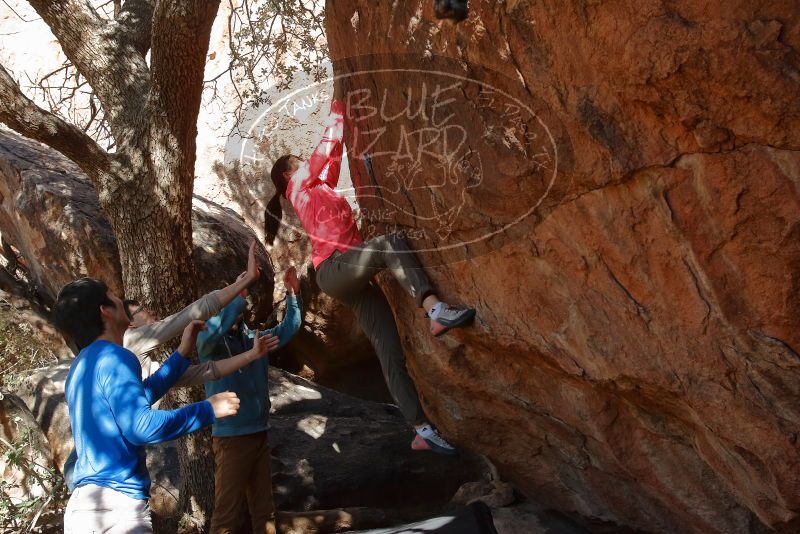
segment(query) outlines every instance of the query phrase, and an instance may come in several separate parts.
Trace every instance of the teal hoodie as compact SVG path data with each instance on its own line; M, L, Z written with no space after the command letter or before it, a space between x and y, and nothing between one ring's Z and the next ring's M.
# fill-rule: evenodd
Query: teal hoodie
M235 415L218 420L212 427L212 435L218 437L238 436L256 433L267 429L270 404L267 379L268 363L268 355L251 363L230 375L205 384L206 397L225 391L236 392L240 400L239 412ZM232 327L238 323L247 303L242 297L237 297L216 315L206 321L207 330L200 332L197 341L197 350L201 362L228 358L251 349L253 345L253 339L259 331L251 330L241 321L239 328L232 332ZM275 327L261 332L276 335L279 339L279 347L284 346L298 330L302 321L299 300L295 295L288 295L285 315L282 322Z

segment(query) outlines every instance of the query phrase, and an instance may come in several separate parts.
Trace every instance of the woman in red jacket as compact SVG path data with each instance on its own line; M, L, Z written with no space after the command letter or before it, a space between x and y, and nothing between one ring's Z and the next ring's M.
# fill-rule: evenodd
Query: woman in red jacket
M393 234L379 236L364 242L356 225L351 208L344 197L335 190L339 178L343 148L344 103L334 99L323 139L306 162L293 155L282 156L273 165L270 175L277 192L267 207L266 222L268 240L273 241L281 217L280 196L284 195L289 199L312 243L312 262L316 270L317 283L324 292L348 305L354 312L361 327L371 342L379 358L388 388L407 421L414 426L417 433L411 447L418 450L430 449L443 454L454 454L455 450L427 420L421 407L415 386L408 374L394 317L385 296L372 277L382 269L389 269L398 281L428 314L432 334L438 336L452 328L464 326L475 317L475 309L451 306L439 300L416 256L403 237Z

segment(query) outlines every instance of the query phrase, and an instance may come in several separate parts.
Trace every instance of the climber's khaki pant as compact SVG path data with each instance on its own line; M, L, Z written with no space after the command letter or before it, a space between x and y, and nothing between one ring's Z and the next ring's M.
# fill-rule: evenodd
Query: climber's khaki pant
M395 320L392 311L384 294L372 278L381 270L388 269L409 294L415 299L417 305L422 306L423 299L434 291L415 254L408 246L404 238L391 234L372 239L343 253L338 251L319 265L316 277L318 285L325 293L347 304L353 311L359 324L371 343L379 359L388 388L395 402L409 423L418 424L425 422L425 415L422 410L416 388L408 373Z
M148 501L134 499L112 489L89 484L76 488L70 498L64 516L64 534L153 534L152 526Z
M275 512L273 503L270 458L270 454L266 431L242 436L222 437L212 437L212 444L215 461L215 504L212 516L211 534L231 534L238 531L245 510L244 505L248 507L253 533L264 534L275 534Z

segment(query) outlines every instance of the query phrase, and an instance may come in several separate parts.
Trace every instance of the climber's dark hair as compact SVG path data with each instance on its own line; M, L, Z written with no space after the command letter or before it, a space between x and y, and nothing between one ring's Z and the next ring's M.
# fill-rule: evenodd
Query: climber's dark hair
M294 155L288 154L278 158L273 165L270 174L271 181L275 187L275 193L268 203L264 212L266 243L272 244L277 234L280 222L282 218L282 210L280 198L285 195L288 183L283 174L291 168L291 159Z
M74 341L79 349L83 349L104 333L104 327L100 310L101 305L115 307L114 302L107 296L108 288L103 281L90 278L82 278L65 285L60 291L52 308L51 317L52 321L65 337Z

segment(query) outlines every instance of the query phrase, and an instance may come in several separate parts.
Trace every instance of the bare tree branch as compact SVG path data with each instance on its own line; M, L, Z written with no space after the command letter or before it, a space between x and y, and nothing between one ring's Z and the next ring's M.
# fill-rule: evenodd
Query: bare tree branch
M29 22L33 22L40 19L27 19L17 12L7 1L8 0L2 0L3 2L9 10L21 20L24 22L28 23Z
M130 139L140 136L142 129L133 125L137 122L131 119L132 115L139 114L144 107L149 91L148 69L144 57L137 48L142 46L138 39L132 39L132 28L113 21L103 19L87 2L79 0L28 0L55 35L66 56L88 82L101 104L118 146L127 146ZM142 7L139 1L140 9L136 13L143 13L146 19L146 6Z
M94 71L95 55L98 46L97 41L105 23L87 1L76 0L29 0L30 4L49 27L57 39L63 51L80 72Z
M43 143L57 150L73 161L95 181L110 169L111 163L109 155L91 138L74 125L67 122L54 114L41 109L22 93L18 85L4 67L0 64L0 121L20 134Z
M41 76L38 80L34 80L24 73L29 85L24 85L20 81L20 87L27 96L33 94L32 99L37 100L37 96L41 94L41 98L46 104L45 109L76 125L80 130L89 135L102 147L106 150L111 150L115 145L108 123L96 95L91 89L87 81L75 68L67 58L58 68Z

